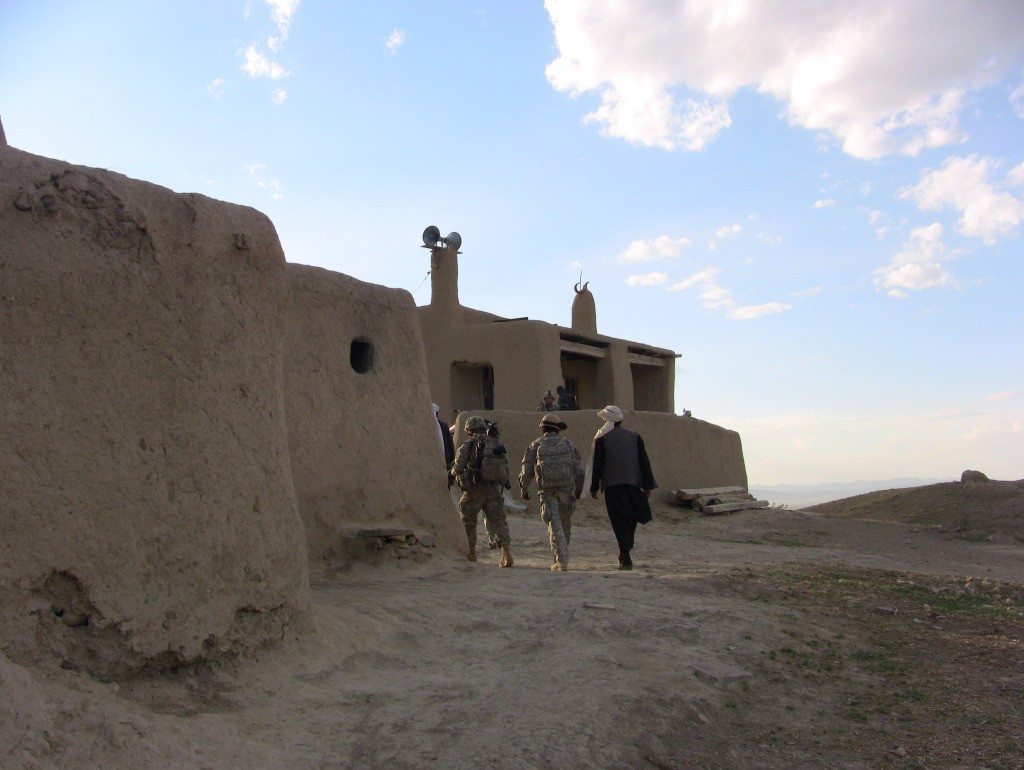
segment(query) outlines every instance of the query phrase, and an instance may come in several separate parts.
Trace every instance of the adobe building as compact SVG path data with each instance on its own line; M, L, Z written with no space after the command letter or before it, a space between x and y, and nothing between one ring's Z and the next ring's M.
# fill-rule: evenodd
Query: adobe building
M442 416L451 414L451 410L535 410L544 391L562 384L577 396L579 409L598 409L613 403L628 411L674 412L675 352L597 333L595 298L586 286L579 287L572 307L572 327L565 327L543 321L520 318L509 319L461 305L458 294L458 250L442 242L424 247L431 251L431 304L418 308L432 396L441 407Z
M16 661L36 661L40 648L70 667L112 680L143 669L168 668L276 641L291 627L308 622L309 596L306 550L289 458L281 366L288 281L284 255L272 222L254 209L181 193L108 171L38 156L0 144L0 505L0 646Z
M255 209L171 190L112 172L42 157L7 146L0 122L0 442L0 648L15 662L51 660L110 680L258 648L311 625L308 566L360 527L413 528L442 547L455 545L462 531L447 494L439 429L431 408L417 313L411 295L321 269L288 264L272 222Z
M444 458L427 383L423 348L414 300L408 291L376 285L318 267L288 263L289 304L284 353L285 407L293 482L310 554L314 559L329 555L337 562L339 539L359 528L407 527L436 536L439 543L453 543L465 535L453 511L445 481Z
M432 396L441 406L443 415L458 409L456 440L463 441L465 420L475 413L498 422L516 474L525 447L539 435L536 409L543 392L562 384L577 395L579 410L560 414L570 426L566 434L588 457L592 436L602 423L596 412L607 404L617 404L627 415L627 425L643 434L660 489L748 485L739 433L674 411L675 360L679 357L673 351L598 333L595 300L585 285L576 287L571 328L525 318L509 319L461 305L458 296L458 247L462 238L435 239L436 228L428 228L423 237L431 253L431 304L418 308Z

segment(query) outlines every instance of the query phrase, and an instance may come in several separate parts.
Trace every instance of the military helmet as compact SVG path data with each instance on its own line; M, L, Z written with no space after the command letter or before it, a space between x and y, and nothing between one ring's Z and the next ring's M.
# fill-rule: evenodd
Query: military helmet
M468 432L482 432L486 431L487 427L486 421L481 416L470 416L465 423L465 430Z

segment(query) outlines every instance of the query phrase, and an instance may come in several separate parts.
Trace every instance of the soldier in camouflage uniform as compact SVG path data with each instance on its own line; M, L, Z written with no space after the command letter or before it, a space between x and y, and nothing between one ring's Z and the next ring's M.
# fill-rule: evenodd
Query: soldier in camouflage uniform
M467 556L469 561L476 561L477 524L479 511L483 509L485 527L490 537L496 540L501 551L499 567L513 567L513 561L510 549L510 536L501 491L510 487L505 449L496 438L488 440L486 420L478 416L471 416L464 426L470 438L459 446L450 472L462 492L459 503L460 515L466 531L469 548ZM495 450L500 447L500 462L490 457L482 464L480 455L485 451L497 456ZM492 468L504 466L503 474L481 468L489 463ZM484 479L484 475L501 475L500 479Z
M568 571L568 546L571 534L571 518L575 502L583 491L584 472L579 451L566 437L558 434L568 426L554 414L545 414L539 425L543 432L542 436L530 444L524 455L519 479L522 499L529 500L529 485L536 479L539 489L542 519L548 524L549 539L554 560L551 569L555 571Z

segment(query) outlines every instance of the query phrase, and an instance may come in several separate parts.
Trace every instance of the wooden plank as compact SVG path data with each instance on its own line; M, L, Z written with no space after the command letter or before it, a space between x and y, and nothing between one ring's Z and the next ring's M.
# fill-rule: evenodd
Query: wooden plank
M725 486L723 487L687 489L681 489L673 490L673 495L680 500L692 500L702 496L709 496L718 494L737 493L744 493L748 490L739 486Z
M690 501L692 507L699 512L711 506L721 504L756 500L755 496L745 493L719 493L712 495L703 495Z
M734 511L749 509L759 509L768 507L770 501L764 500L754 500L752 501L745 501L725 503L705 506L702 512L706 515L710 515Z
M747 493L720 493L710 496L710 499L705 502L705 504L712 504L730 502L737 502L745 500L756 500L756 497ZM705 498L697 498L702 500Z
M602 359L606 357L606 351L598 347L586 344L561 340L560 344L562 352L569 352L597 359Z
M670 359L633 353L628 353L628 359L629 363L647 366L658 367L665 367Z

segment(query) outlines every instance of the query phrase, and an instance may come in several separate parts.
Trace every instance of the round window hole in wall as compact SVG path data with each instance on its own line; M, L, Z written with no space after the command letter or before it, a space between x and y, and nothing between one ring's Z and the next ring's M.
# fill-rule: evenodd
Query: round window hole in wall
M353 369L359 373L366 373L371 371L373 367L373 348L370 342L364 339L358 338L352 341L350 351L350 363Z

